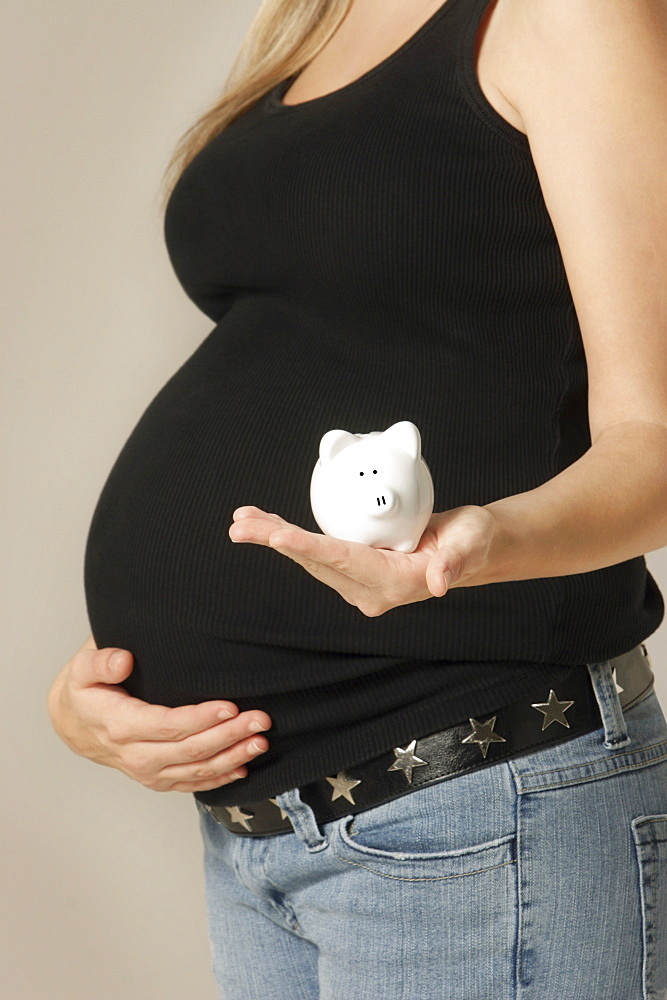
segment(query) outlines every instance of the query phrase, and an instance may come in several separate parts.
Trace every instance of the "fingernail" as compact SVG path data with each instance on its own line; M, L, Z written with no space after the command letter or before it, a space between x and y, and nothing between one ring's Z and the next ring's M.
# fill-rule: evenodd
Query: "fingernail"
M235 714L234 712L226 709L222 709L218 714L218 718L221 720L226 720L232 718Z
M451 582L452 576L451 571L447 569L447 570L444 571L444 578L447 588L448 589L449 589Z
M121 651L116 651L110 656L109 663L112 672L116 672L120 667L123 654Z
M249 745L251 749L255 752L259 753L260 752L264 752L265 748L260 745L257 741L253 740Z
M264 727L256 720L252 720L248 725L248 730L252 732L259 732L263 731Z

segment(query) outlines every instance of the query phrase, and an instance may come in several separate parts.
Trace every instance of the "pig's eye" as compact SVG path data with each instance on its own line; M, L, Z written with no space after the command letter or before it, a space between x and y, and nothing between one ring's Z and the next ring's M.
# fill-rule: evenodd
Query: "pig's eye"
M364 473L362 470L359 474L361 475L359 476L363 476L364 474Z
M377 470L373 470L373 474L377 474Z

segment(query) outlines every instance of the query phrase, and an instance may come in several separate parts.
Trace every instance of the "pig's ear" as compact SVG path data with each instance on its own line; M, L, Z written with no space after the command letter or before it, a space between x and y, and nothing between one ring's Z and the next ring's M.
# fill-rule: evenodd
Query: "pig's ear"
M324 464L332 460L337 454L350 445L358 442L358 438L352 433L339 429L335 429L325 433L320 442L319 454L322 462Z
M406 452L413 460L418 460L421 456L421 442L420 433L415 424L410 421L400 421L389 427L383 434L384 439L391 443L392 447L397 447Z

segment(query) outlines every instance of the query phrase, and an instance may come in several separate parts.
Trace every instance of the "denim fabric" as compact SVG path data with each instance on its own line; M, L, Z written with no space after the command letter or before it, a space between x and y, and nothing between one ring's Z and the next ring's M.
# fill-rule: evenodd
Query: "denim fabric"
M653 687L622 711L609 662L587 666L605 725L596 731L426 787L380 806L319 826L295 788L276 797L293 822L295 833L255 838L240 837L218 824L198 803L204 847L207 900L215 977L223 1000L600 1000L667 1000L667 723Z

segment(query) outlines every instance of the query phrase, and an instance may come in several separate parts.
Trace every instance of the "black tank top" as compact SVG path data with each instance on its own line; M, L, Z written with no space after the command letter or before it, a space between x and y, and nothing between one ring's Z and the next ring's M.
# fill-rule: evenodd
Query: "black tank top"
M85 555L85 588L91 630L98 645L129 648L136 661L126 689L145 700L173 706L222 697L270 713L269 752L251 764L248 778L199 797L214 804L248 803L326 775L414 738L510 703L572 670L625 652L654 631L663 618L663 599L641 556L589 573L454 589L447 595L368 618L288 559L259 545L233 545L227 534L234 508L251 503L315 532L308 489L322 434L334 427L364 433L407 419L417 424L435 488L435 511L488 502L537 487L577 459L589 446L586 357L563 263L525 136L494 111L481 92L472 62L476 28L488 0L447 0L412 37L374 68L346 86L292 107L280 102L293 76L266 94L206 146L183 172L167 204L165 236L172 265L187 294L216 325L149 404L111 469L91 521Z

